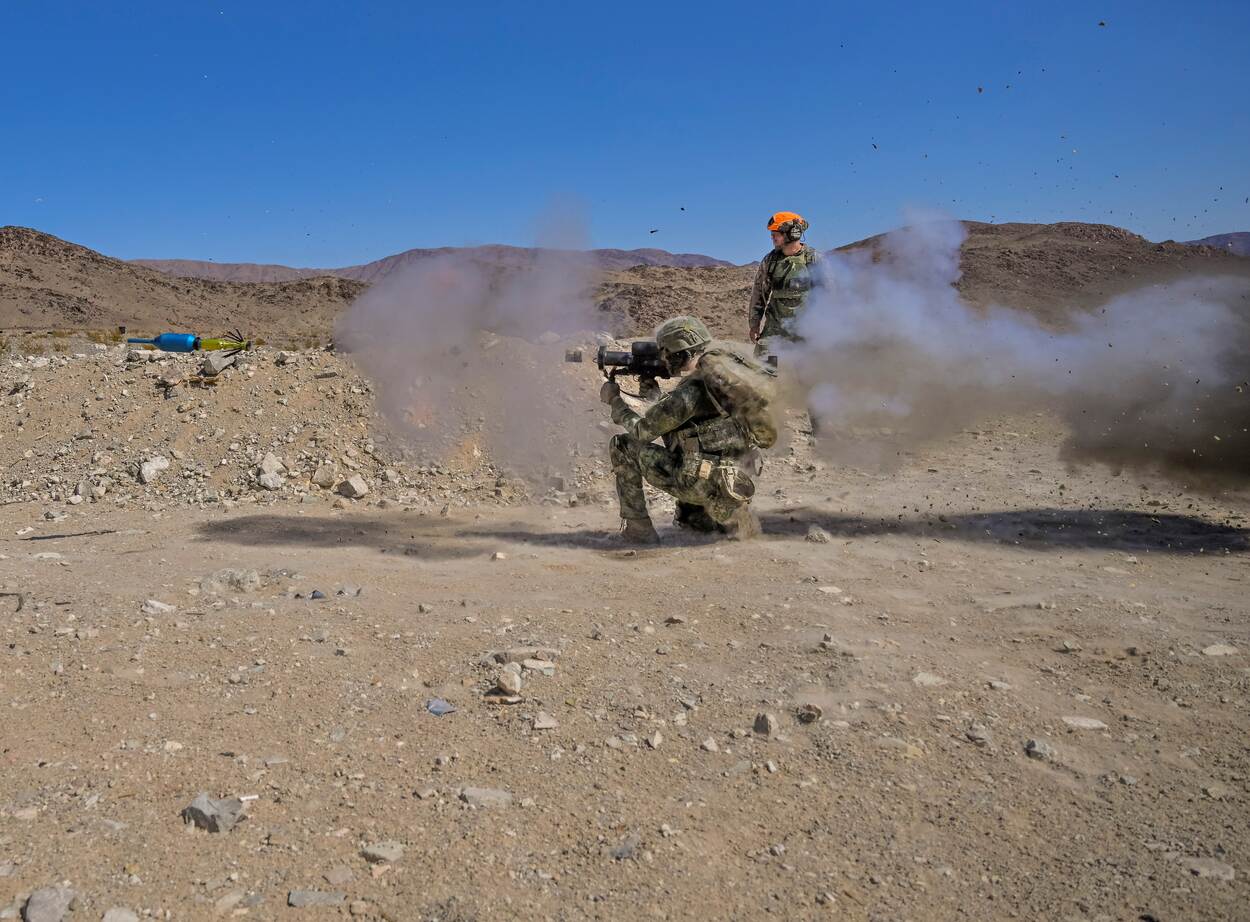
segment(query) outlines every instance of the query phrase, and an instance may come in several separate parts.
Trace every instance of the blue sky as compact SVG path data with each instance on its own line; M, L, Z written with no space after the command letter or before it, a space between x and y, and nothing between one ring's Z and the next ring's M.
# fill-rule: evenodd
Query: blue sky
M120 257L178 257L327 267L367 261L410 247L491 243L530 244L549 235L551 212L579 214L560 229L584 226L584 245L702 252L737 261L756 259L769 247L763 221L772 210L800 210L812 223L811 242L830 247L887 230L912 206L977 220L1096 221L1124 225L1155 240L1250 229L1250 2L974 3L438 3L8 1L0 18L0 223L32 226Z

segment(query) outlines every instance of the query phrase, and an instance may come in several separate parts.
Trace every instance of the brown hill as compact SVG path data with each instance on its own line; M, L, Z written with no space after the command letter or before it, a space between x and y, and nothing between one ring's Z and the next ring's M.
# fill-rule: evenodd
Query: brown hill
M100 254L92 250L28 228L0 227L0 328L6 330L105 329L124 324L135 330L180 329L215 333L236 325L260 335L288 332L293 339L325 329L330 318L366 287L362 283L338 278L321 277L278 283L247 284L176 278Z
M455 255L493 268L510 269L533 267L547 251L540 248L526 248L498 245L410 249L363 265L322 269L306 269L267 264L229 263L189 260L138 259L130 262L175 276L238 282L286 281L319 276L334 276L372 283L392 272L417 262L444 255ZM622 270L636 266L666 266L688 268L733 265L725 261L698 254L676 254L660 249L647 248L634 250L598 249L588 251L595 266L604 271Z
M357 268L361 280L317 276L281 282L246 283L180 278L111 258L31 229L9 227L0 229L0 330L101 329L124 323L137 330L181 329L213 331L237 325L254 335L282 342L310 335L328 336L338 312L373 280L403 265L438 252L460 252L500 273L534 270L539 251L508 247L475 248L471 251L412 251ZM974 306L999 302L1029 311L1048 323L1059 323L1069 311L1095 305L1125 290L1193 274L1250 274L1250 262L1213 247L1151 242L1118 227L1067 222L1049 225L967 223L959 289ZM636 266L604 272L591 295L604 314L602 326L623 333L650 329L664 317L691 312L706 319L717 334L743 337L747 302L754 266L700 267ZM841 251L880 247L882 235L842 247Z
M1188 241L1189 245L1214 247L1226 250L1234 255L1245 257L1250 257L1250 232L1234 232L1232 233L1214 235L1194 241Z

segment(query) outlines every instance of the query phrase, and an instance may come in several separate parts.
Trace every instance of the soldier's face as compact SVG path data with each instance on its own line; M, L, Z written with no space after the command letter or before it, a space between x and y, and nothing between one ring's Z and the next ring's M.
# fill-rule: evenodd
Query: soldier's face
M785 235L779 231L770 231L771 237L774 248L779 248L788 241Z

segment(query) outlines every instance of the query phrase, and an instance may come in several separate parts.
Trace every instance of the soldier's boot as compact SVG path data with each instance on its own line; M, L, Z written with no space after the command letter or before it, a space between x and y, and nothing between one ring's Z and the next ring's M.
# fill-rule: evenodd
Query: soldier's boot
M726 532L730 540L747 540L758 537L763 533L762 526L759 519L751 509L749 505L744 504L738 508L724 524Z
M624 519L620 535L621 540L626 544L641 545L660 545L660 538L649 517Z
M701 533L711 533L724 531L723 527L714 520L704 507L692 503L677 502L674 524L680 527Z

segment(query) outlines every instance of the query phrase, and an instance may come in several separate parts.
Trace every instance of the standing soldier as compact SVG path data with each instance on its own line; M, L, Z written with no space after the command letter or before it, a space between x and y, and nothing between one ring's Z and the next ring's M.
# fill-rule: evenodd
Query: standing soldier
M778 434L769 409L773 372L729 344L713 342L707 327L697 318L685 316L664 321L655 333L660 356L674 376L683 376L674 389L640 415L626 404L614 379L604 383L600 399L611 407L612 420L626 430L610 441L610 453L623 523L622 538L630 543L653 544L660 542L648 512L643 487L644 480L677 499L677 525L700 531L722 532L739 539L757 536L760 525L749 505L756 487L739 462L754 449L772 447Z
M810 225L798 213L782 211L771 216L767 225L774 247L760 263L752 290L749 310L749 337L756 344L756 356L770 354L772 338L777 337L793 342L799 339L795 331L796 320L815 281L813 267L819 258L816 250L801 241Z

